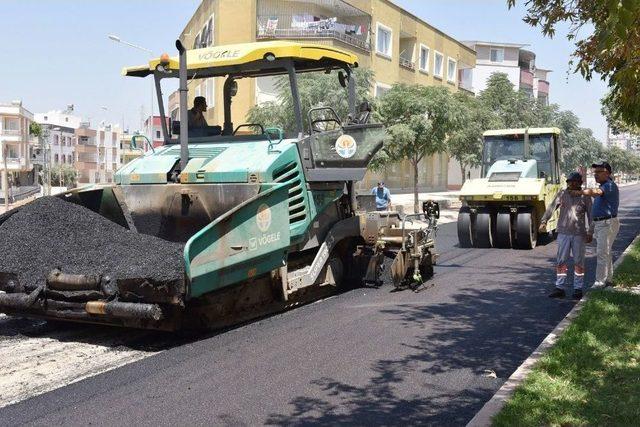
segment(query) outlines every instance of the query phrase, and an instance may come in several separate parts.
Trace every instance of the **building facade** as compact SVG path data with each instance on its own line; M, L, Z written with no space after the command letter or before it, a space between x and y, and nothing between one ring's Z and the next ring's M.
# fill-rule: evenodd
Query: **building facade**
M152 143L154 148L164 145L164 138L163 138L161 125L162 121L161 116L154 115L147 118L144 123L144 135L147 136ZM165 116L165 120L168 126L170 123L169 118ZM169 105L176 109L178 108L172 105L170 101ZM179 120L177 114L174 120Z
M51 157L50 162L54 167L65 164L71 165L75 163L75 155L76 139L75 130L80 126L81 118L72 114L67 111L58 111L55 110L44 113L39 113L35 114L35 121L40 124L44 132L47 144L50 150Z
M475 41L464 41L466 45L475 50L477 56L475 68L469 70L465 82L476 95L486 88L489 77L494 73L505 73L516 89L520 90L532 97L547 105L549 101L549 88L548 75L551 70L536 67L536 56L534 52L522 48L528 45L522 44Z
M607 148L617 147L623 150L629 151L635 154L640 154L640 135L630 134L632 133L624 132L616 133L609 129L606 142Z
M371 89L371 97L381 96L396 82L446 86L453 91L469 89L470 69L477 64L473 50L388 0L203 0L181 34L181 41L190 48L201 48L210 46L280 39L329 45L348 51L358 56L358 66L373 69L375 81ZM272 77L238 80L238 93L232 104L232 114L240 123L252 106L276 98ZM189 106L195 96L205 96L209 107L206 117L209 124L223 123L222 78L193 81L189 87ZM424 160L420 168L419 186L426 189L446 189L448 157L443 153ZM369 174L362 186L367 187L381 178L391 188L412 188L413 182L411 168L406 163L389 166L387 171L379 175ZM177 98L173 93L169 100L169 114L176 110Z
M144 155L144 147L140 146L136 147L137 148L132 147L132 139L135 134L129 134L128 132L124 132L120 138L120 162L121 166L123 166L135 159ZM139 145L145 141L136 140L136 143Z
M34 141L30 134L30 125L34 118L33 114L23 106L21 101L14 101L6 104L0 104L0 189L3 193L11 187L16 187L33 185L35 181L33 166L31 161Z
M120 143L121 135L120 128L116 125L102 124L96 129L92 129L89 122L81 122L75 133L77 143L76 148L76 156L75 160L78 173L78 182L83 184L90 183L109 183L114 181L114 174L121 165L121 147Z

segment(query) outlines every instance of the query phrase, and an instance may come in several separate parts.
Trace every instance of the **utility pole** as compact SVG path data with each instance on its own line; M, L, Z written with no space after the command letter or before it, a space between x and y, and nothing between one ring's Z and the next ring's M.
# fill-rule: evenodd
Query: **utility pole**
M2 177L2 185L4 192L4 196L5 212L9 210L9 202L8 179L8 169L7 162L8 148L7 143L8 142L4 141L2 149L3 160L4 166Z

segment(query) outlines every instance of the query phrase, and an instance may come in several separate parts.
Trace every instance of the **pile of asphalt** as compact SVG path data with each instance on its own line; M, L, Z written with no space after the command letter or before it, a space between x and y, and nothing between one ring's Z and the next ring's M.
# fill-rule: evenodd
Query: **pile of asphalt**
M121 279L142 278L157 282L180 281L183 277L183 244L171 242L129 230L82 206L53 197L42 197L22 207L14 213L0 220L0 272L17 274L21 285L30 290L45 283L47 276L55 267L68 274L99 274L115 280Z

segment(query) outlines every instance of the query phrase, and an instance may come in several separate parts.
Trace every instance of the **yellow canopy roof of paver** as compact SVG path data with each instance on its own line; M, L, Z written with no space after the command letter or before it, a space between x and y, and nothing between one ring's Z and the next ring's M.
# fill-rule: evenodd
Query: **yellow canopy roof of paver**
M530 134L560 134L561 130L557 127L535 128L530 128L505 129L495 130L489 130L484 132L482 136L498 136L520 134L524 134L526 130Z
M267 54L271 54L277 59L290 58L297 62L305 64L307 70L314 68L319 69L326 68L327 64L335 66L342 64L352 66L357 66L357 56L329 46L276 41L270 41L218 46L212 46L207 48L187 50L187 69L201 78L228 74L230 67L237 67L257 61L264 60ZM124 68L121 73L126 76L144 77L151 74L160 63L160 58L156 58L149 61L148 65L144 65ZM179 71L178 56L169 58L168 70ZM273 71L263 73L255 69L246 71L246 75L273 74ZM219 69L218 74L215 69Z

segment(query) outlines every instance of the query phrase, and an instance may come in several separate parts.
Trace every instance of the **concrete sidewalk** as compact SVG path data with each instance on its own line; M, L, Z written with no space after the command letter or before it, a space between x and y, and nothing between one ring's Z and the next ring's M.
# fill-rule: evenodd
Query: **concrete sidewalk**
M440 205L441 214L439 222L441 224L457 221L458 213L461 203L458 198L459 191L442 191L440 192L427 192L419 193L418 196L419 202L427 200L436 200ZM395 210L401 207L403 213L413 213L413 193L393 194L392 192L391 197L392 206Z

